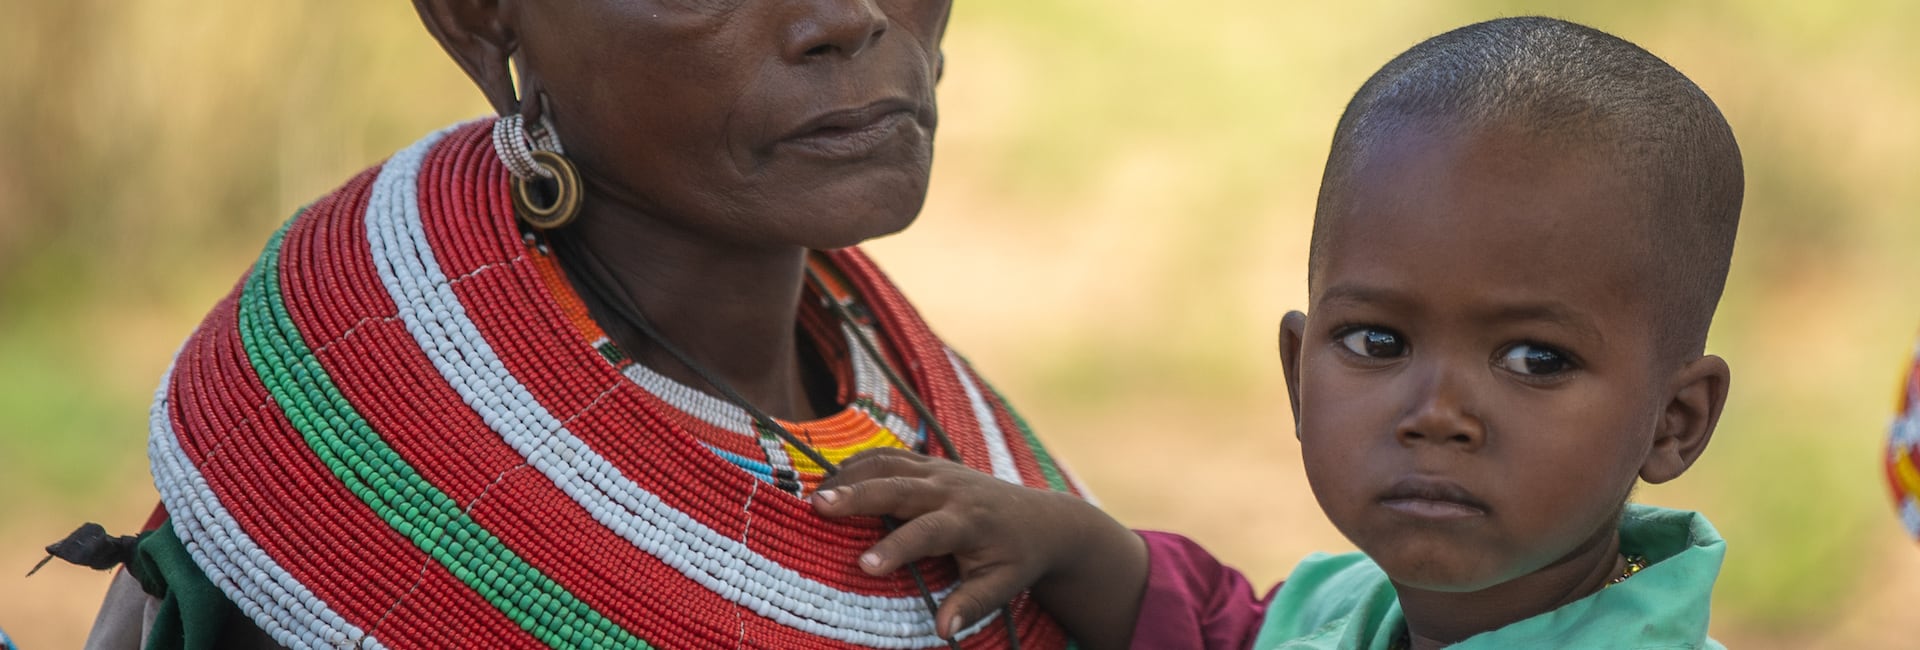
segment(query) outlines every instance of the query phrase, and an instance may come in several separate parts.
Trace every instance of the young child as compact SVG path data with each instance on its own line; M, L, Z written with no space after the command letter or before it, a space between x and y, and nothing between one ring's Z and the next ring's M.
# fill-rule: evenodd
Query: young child
M1363 553L1310 556L1266 599L1256 599L1246 580L1179 536L1128 531L1083 501L1005 484L947 462L887 451L855 458L815 499L816 510L828 516L889 515L909 521L861 559L868 572L883 575L918 557L953 554L966 578L939 610L942 634L956 634L1026 586L1088 648L1719 648L1707 635L1710 596L1724 543L1698 514L1627 504L1636 482L1665 483L1686 471L1706 448L1727 396L1729 368L1702 350L1729 265L1743 189L1741 159L1731 131L1714 104L1679 71L1626 41L1589 28L1546 18L1513 18L1471 25L1427 40L1388 63L1359 90L1337 125L1317 207L1308 273L1310 311L1285 316L1279 344L1307 476L1322 510Z

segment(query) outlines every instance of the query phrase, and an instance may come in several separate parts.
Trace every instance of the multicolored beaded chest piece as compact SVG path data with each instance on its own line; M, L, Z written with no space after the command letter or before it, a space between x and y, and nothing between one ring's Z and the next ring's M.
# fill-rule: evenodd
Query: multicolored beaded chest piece
M926 429L898 389L888 382L878 361L858 346L859 337L878 338L870 319L841 324L827 311L825 301L837 301L854 312L866 313L849 284L825 255L817 255L808 260L814 277L822 278L823 286L807 290L799 316L801 327L834 372L838 387L837 401L847 406L837 413L807 422L779 422L795 439L802 440L835 465L868 448L891 447L925 451ZM676 381L632 360L588 315L586 307L567 282L549 247L533 232L522 236L540 275L576 329L614 368L670 407L677 424L696 436L709 451L788 493L807 496L829 475L792 444L756 426L753 417L739 406ZM1001 477L1017 477L1009 447L989 444L990 462ZM979 386L970 376L962 375L969 402L988 403ZM945 359L957 367L964 365L958 358ZM993 417L980 420L993 427Z
M1897 400L1897 411L1892 421L1886 460L1886 469L1899 517L1910 536L1920 541L1920 347L1916 347L1913 361Z
M491 153L488 124L478 121L429 136L311 206L273 237L253 270L187 341L156 395L149 438L153 473L172 527L208 578L275 640L290 647L943 648L916 585L904 574L872 578L857 569L857 557L884 534L878 521L824 521L800 498L819 482L821 471L734 406L633 363L594 325L544 249L517 229L504 169ZM834 461L875 445L925 448L921 421L874 369L885 361L901 371L969 465L1014 483L1080 493L1001 396L938 339L871 261L853 249L817 255L814 271L829 280L812 298L858 302L863 320L847 324L804 315L802 325L838 369L845 410L813 422L778 423ZM1067 643L1057 626L1024 597L960 635L966 648L1060 648ZM936 597L950 593L958 578L950 560L918 565ZM858 332L883 342L880 360L845 341Z

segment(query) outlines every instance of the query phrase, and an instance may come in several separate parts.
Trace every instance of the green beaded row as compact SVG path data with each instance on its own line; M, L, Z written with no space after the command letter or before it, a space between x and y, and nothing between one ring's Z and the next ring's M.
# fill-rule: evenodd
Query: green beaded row
M457 502L425 479L390 447L352 407L307 346L288 313L278 280L278 265L286 226L273 237L247 280L240 302L240 329L247 357L274 399L321 460L356 495L389 524L526 631L551 647L590 647L651 648L648 644L590 607L514 553L502 541L471 518Z
M1027 422L1012 406L1001 393L982 377L979 382L1009 414L1031 450L1050 488L1058 492L1071 492L1070 485L1047 450L1041 443ZM972 369L972 363L962 359L968 370Z

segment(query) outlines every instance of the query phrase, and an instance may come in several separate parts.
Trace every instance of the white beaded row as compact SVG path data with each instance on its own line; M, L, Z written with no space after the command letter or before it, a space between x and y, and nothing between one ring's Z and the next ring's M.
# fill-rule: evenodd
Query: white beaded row
M155 483L170 517L170 523L191 558L236 606L277 643L296 650L311 648L384 648L381 644L332 610L305 585L296 580L251 539L223 505L181 447L170 419L168 393L173 369L164 375L150 412L149 452ZM247 435L252 432L234 431L226 435Z
M879 366L879 362L869 355L856 337L864 335L871 341L878 341L871 328L852 323L841 323L840 328L842 336L846 339L851 361L856 395L870 399L877 408L883 412L891 408L891 387Z
M868 414L877 417L877 422L884 428L891 432L909 448L918 449L924 439L920 430L910 424L898 413L893 410L892 397L893 390L880 365L881 361L869 355L856 337L863 336L870 341L878 341L872 327L843 322L842 329L851 353L857 393L871 400L875 408Z
M1891 445L1897 447L1912 446L1920 443L1920 394L1912 398L1911 412L1895 419L1892 424L1890 439ZM1920 372L1920 367L1916 367L1916 372Z
M637 362L627 366L622 372L634 383L670 406L706 423L738 435L753 437L759 437L752 425L752 418L744 409L732 403L673 380Z
M794 463L780 439L760 435L752 426L750 416L740 407L697 390L662 375L637 362L629 365L621 371L629 380L674 408L692 417L733 434L753 439L759 444L773 469L791 469Z
M753 425L752 416L739 406L674 380L636 362L623 369L623 373L643 389L675 408L711 426L739 435L755 439L762 447L775 468L791 468L795 465L780 439L761 435ZM891 389L878 363L859 345L852 325L843 325L842 331L850 350L856 397L871 400L876 408L865 413L911 449L919 445L918 432L896 413L891 411ZM871 330L866 330L866 336L872 337Z
M378 274L398 308L401 321L446 381L491 429L601 524L690 579L736 603L787 626L838 641L892 649L936 647L942 645L920 597L885 597L847 592L809 578L696 521L640 487L573 434L511 374L468 317L425 238L417 201L416 178L422 157L439 138L437 133L394 156L376 179L367 213L369 238Z
M1920 499L1913 496L1907 496L1900 505L1900 515L1903 524L1909 533L1915 535L1920 535Z
M1004 481L1023 486L1022 477L1009 449L1005 436L992 408L972 378L969 368L949 349L945 353L953 371L959 379L963 389L970 402L988 452L993 475Z

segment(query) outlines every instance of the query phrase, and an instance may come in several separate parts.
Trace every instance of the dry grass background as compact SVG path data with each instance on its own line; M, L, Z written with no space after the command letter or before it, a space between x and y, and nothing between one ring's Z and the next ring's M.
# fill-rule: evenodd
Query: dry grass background
M913 230L870 246L941 331L1004 389L1117 516L1134 525L1185 531L1267 584L1307 551L1349 548L1320 515L1299 472L1272 342L1278 315L1302 302L1306 234L1325 145L1342 104L1369 72L1418 39L1473 20L1534 12L1573 18L1619 34L1667 58L1717 98L1742 141L1749 169L1748 206L1731 284L1711 346L1736 368L1732 404L1711 451L1688 477L1641 494L1644 501L1707 511L1731 542L1716 601L1714 633L1737 648L1912 647L1920 592L1920 552L1897 529L1878 464L1893 393L1920 319L1920 184L1920 62L1910 42L1920 9L1895 1L1620 3L1472 1L1416 3L1147 2L1143 0L962 0L950 34L936 177L929 206ZM28 649L77 647L106 578L64 565L22 580L42 546L85 519L133 527L155 499L144 469L144 404L171 351L290 211L429 129L482 113L482 102L419 27L406 3L376 0L296 3L12 0L0 32L0 185L0 624Z

